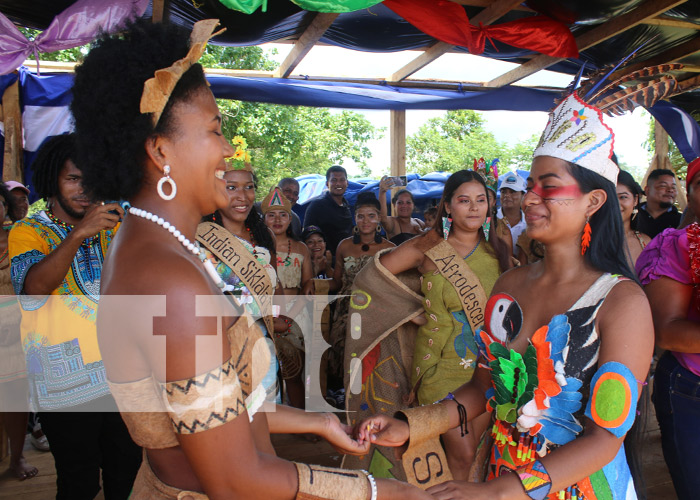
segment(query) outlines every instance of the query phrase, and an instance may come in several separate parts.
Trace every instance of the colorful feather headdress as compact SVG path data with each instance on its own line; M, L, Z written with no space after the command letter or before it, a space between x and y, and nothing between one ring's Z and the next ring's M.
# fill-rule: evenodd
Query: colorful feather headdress
M215 33L213 31L219 23L219 19L207 19L196 22L190 35L190 49L185 57L175 62L168 68L157 70L152 78L148 79L144 84L144 89L141 97L140 108L140 113L151 113L154 126L158 123L161 115L174 89L182 75L194 65L200 59L203 54L209 39L225 31L225 28Z
M474 160L473 170L479 173L484 180L488 188L495 192L497 191L498 181L498 169L497 165L500 160L497 158L492 161L489 167L482 156L479 160L475 159Z
M608 83L608 79L630 56L612 68L593 75L581 86L577 89L582 70L567 90L568 94L550 113L548 122L533 156L551 156L567 161L596 172L616 185L619 168L612 160L614 145L614 135L612 129L604 123L603 113L609 116L621 115L639 106L650 107L659 100L672 95L678 89L678 81L667 72L682 68L681 64L668 64L649 67L629 73ZM623 83L639 82L636 86L622 87Z

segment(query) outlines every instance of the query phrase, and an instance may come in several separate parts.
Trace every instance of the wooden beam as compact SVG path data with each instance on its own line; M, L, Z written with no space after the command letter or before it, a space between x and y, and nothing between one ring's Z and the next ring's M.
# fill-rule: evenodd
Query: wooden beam
M297 41L292 49L275 73L275 77L280 78L285 78L289 76L315 44L332 24L339 14L335 13L317 13L313 20Z
M23 173L22 162L23 156L22 127L19 88L19 82L17 81L8 87L7 87L2 97L3 117L5 139L3 163L3 171L2 180L5 182L12 180L23 182Z
M697 24L668 17L660 16L655 18L644 21L643 24L648 25L670 27L696 30L700 30L700 24Z
M405 147L406 143L406 135L405 120L406 114L405 110L390 110L390 175L395 176L406 175L406 167L405 163L406 155Z
M490 6L493 2L493 0L449 0L455 3L466 6L476 7L480 7L485 8ZM533 9L528 7L523 4L515 5L511 10L521 11L528 12L534 12Z
M680 4L688 0L647 0L645 3L628 13L612 19L576 37L577 48L582 51L617 35ZM548 56L542 54L487 83L488 87L499 87L513 83L565 59Z
M485 87L485 82L476 82L433 79L406 79L399 82L393 82L391 86L407 88L476 91L482 92L495 90ZM375 85L386 85L386 79L381 77L367 77L361 78L306 75L302 76L290 76L289 80L315 81L349 83L357 83ZM217 75L254 78L271 78L275 76L275 71L212 68L204 68L204 72L208 75ZM77 63L69 62L39 61L41 68L55 72L73 72ZM562 87L542 86L529 86L523 85L522 88L558 92L562 91ZM36 61L31 59L25 61L22 65L32 68L36 68Z
M443 42L438 42L427 50L422 54L405 65L392 75L388 80L393 82L400 81L411 75L454 48L454 45ZM474 25L490 25L515 7L521 4L522 0L496 0L489 3L487 7L472 18L469 22Z
M645 67L674 62L700 51L700 34L694 38L680 45L675 46L668 50L662 53L645 60L630 65L614 73L610 78L614 80L616 78L630 72L645 68Z
M164 15L164 4L165 0L153 0L152 5L152 23L162 23Z
M388 80L392 82L397 82L402 80L418 71L454 48L454 45L443 42L437 42L416 58L412 60L390 76Z

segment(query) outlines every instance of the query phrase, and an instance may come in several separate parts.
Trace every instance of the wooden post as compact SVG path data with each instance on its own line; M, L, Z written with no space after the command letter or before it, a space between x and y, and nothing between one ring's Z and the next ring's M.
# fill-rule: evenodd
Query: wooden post
M22 129L21 114L19 92L19 82L17 81L6 89L2 98L3 116L5 139L3 163L3 170L2 181L6 182L11 180L23 182L23 152Z
M406 158L406 153L405 110L390 110L390 175L395 176L406 175L406 170L405 162Z

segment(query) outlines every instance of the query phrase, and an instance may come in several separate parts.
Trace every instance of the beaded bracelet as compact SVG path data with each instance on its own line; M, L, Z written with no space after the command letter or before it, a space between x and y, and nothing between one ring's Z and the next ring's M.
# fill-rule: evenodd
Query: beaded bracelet
M362 472L366 475L368 480L370 484L371 493L370 500L377 500L377 495L378 497L376 482L375 478L368 471L362 470Z
M524 488L527 495L534 500L544 500L550 492L551 486L551 479L543 464L537 460L515 470Z
M462 438L469 433L467 423L468 425L466 408L457 400L452 392L449 392L447 396L440 401L453 400L457 405L458 412L460 421L459 425Z

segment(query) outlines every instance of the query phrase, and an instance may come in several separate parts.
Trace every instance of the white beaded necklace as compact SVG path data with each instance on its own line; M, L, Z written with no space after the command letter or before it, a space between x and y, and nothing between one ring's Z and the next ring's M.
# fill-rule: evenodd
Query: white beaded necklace
M130 214L152 221L167 230L189 251L200 259L209 275L217 286L224 292L231 291L235 288L231 285L227 285L220 277L211 261L207 259L205 254L200 248L197 242L192 243L173 225L157 215L142 209L131 206L128 210Z

